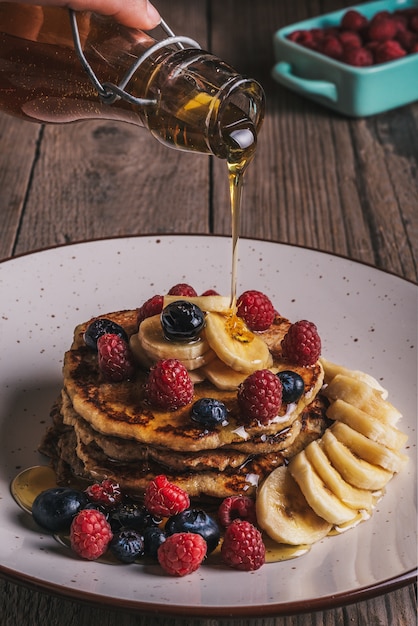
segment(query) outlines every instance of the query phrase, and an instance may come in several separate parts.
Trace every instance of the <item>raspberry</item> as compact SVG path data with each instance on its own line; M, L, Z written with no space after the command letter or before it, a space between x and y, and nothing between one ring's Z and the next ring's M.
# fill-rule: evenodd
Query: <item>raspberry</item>
M109 479L105 479L100 483L96 483L91 485L86 488L85 492L91 502L98 503L110 508L114 507L122 501L123 495L118 483L116 483Z
M118 335L111 333L106 333L97 339L98 359L99 368L107 380L114 382L118 382L132 378L134 374L135 367L132 353L127 342Z
M320 41L322 38L322 34L318 33L313 30L300 30L290 33L288 36L289 39L294 42L309 49L318 50Z
M336 59L341 59L343 52L343 45L337 37L329 35L330 36L325 37L321 47L321 52L327 56Z
M376 48L375 53L375 63L383 63L404 57L406 55L406 51L402 47L398 41L392 40L390 41L386 41L382 43Z
M237 315L245 321L249 329L255 331L262 331L267 329L273 322L276 312L269 298L261 292L254 290L249 290L241 294L237 301Z
M313 365L318 359L321 353L321 341L315 324L306 320L301 320L291 325L281 343L282 351L284 357L293 363L299 365Z
M397 25L397 34L398 34L407 30L408 26L408 22L407 17L401 14L393 14L392 18L395 22Z
M163 295L155 295L148 299L141 307L137 309L137 323L139 327L143 320L149 317L160 314L163 308Z
M201 294L202 296L206 296L219 295L219 294L216 290L212 289L208 289Z
M368 21L366 17L359 12L355 10L348 10L344 15L341 21L341 25L343 29L354 31L358 31L363 29L367 25Z
M169 517L182 512L190 506L190 500L188 495L183 489L172 483L170 483L165 475L158 475L147 486L144 496L144 505L151 514L164 517Z
M153 366L150 371L147 386L147 392L149 401L157 408L172 411L186 405L192 401L194 393L194 388L193 383L186 368L181 362L176 359L162 359Z
M265 548L260 531L254 525L247 521L236 519L227 527L221 549L221 555L224 563L231 567L241 570L247 571L259 569L265 562Z
M358 33L351 31L342 31L339 36L339 39L343 46L344 50L355 48L360 48L362 44L362 40Z
M412 53L416 53L418 48L418 12L416 8L396 10L392 13L386 10L378 12L369 20L359 12L355 10L348 10L341 20L339 28L327 28L295 31L289 34L288 38L296 43L353 66L365 67L398 59Z
M72 549L80 556L89 560L95 560L104 554L113 536L110 526L102 512L94 509L84 509L78 513L71 524L70 533L70 540Z
M220 523L225 527L229 526L235 519L247 520L254 525L256 522L256 517L255 504L253 499L247 496L231 496L224 499L218 509L218 516Z
M344 51L343 55L341 60L346 63L353 66L362 67L373 65L373 56L372 52L368 49L363 47L357 48L349 48Z
M281 405L282 397L282 386L278 377L269 370L265 369L256 371L247 377L239 387L237 397L239 407L243 413L248 418L257 420L263 424L267 424L277 416Z
M414 47L418 41L418 35L409 30L405 30L398 33L396 38L400 44L403 49L411 53Z
M379 42L387 41L393 39L396 35L398 28L397 24L395 20L389 17L379 17L378 18L379 14L372 19L368 28L368 38L373 41L381 41Z
M383 10L378 12L373 16L372 20L377 21L381 21L379 20L391 18L391 13L387 10Z
M178 576L184 576L197 570L206 556L207 546L206 542L201 535L193 533L181 532L183 533L176 533L168 537L158 548L158 560L163 569L171 575Z
M312 32L308 30L296 30L292 32L287 35L289 40L302 45L310 44L314 38Z
M172 295L190 297L196 297L197 293L194 288L189 285L185 283L180 283L175 285L169 290L168 295Z

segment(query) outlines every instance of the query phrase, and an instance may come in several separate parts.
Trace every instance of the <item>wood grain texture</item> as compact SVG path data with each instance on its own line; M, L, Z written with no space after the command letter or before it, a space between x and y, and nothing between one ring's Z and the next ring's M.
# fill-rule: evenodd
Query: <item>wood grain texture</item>
M412 280L418 277L416 216L418 192L417 104L365 119L347 119L299 96L276 84L268 73L274 63L271 24L276 24L275 31L286 23L310 16L314 2L287 3L287 10L279 3L266 3L249 18L251 2L240 2L242 18L251 22L251 28L237 30L237 37L223 37L223 30L236 19L236 4L232 1L213 2L213 46L216 52L262 82L267 95L267 111L254 164L249 168L246 184L245 204L242 215L242 234L291 243L297 243L340 254L396 273ZM229 232L230 227L229 215L225 210L228 200L223 163L217 161L214 165L214 228L217 233ZM321 3L323 10L330 10L331 3ZM305 3L305 14L300 14Z
M15 246L30 184L33 169L37 156L37 145L41 129L38 125L34 125L29 128L27 123L13 119L8 116L0 115L0 213L2 217L2 224L0 242L0 258L10 257L15 251Z
M77 602L55 597L39 592L35 592L0 579L0 613L2 626L159 626L354 626L412 626L416 623L415 592L413 585L370 600L330 610L300 615L252 618L208 618L208 619L173 617L158 615L153 616L128 613L123 611L87 606Z
M246 177L242 223L242 235L309 246L372 264L410 280L418 280L418 103L374 117L359 120L343 118L278 86L269 75L274 61L272 39L274 31L287 24L350 5L346 0L296 0L292 2L237 0L158 0L158 7L175 32L193 37L241 71L260 80L267 94L267 110L256 157ZM170 150L155 142L144 129L103 120L78 123L70 126L38 126L0 114L0 212L2 219L0 258L63 243L108 236L157 232L178 232L230 234L229 198L225 162ZM303 615L249 619L205 619L139 615L85 605L31 589L10 581L0 580L0 626L373 626L412 626L416 621L416 589L411 585L372 599L344 607Z

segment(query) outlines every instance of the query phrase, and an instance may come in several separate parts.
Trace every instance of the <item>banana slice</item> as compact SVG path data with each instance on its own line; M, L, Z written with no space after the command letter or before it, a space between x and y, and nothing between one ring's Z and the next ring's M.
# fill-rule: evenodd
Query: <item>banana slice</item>
M244 381L247 375L236 371L229 367L218 358L216 358L202 368L207 379L219 389L224 390L236 390L240 384Z
M341 399L337 399L331 404L326 413L327 417L335 421L343 422L355 430L372 440L398 452L404 445L408 438L406 434L402 432L390 424L381 421L373 417L364 411L352 405Z
M398 451L392 450L381 444L371 440L365 435L358 432L345 423L338 421L332 425L331 430L335 437L352 451L357 456L372 464L377 465L391 472L397 473L401 471L408 461L408 457Z
M163 302L163 307L164 307L173 302L180 300L188 301L196 305L204 312L218 312L225 313L230 310L230 298L226 296L217 295L189 297L165 295Z
M340 399L364 411L369 415L387 424L395 425L401 416L401 413L391 404L382 398L381 393L363 381L341 374L337 374L324 389L324 393L328 398L333 400Z
M207 379L204 373L204 368L202 367L203 368L199 368L192 370L190 370L189 373L190 378L195 385L203 382Z
M343 479L341 475L333 466L326 455L321 448L317 441L312 441L305 449L305 453L306 457L320 478L331 492L348 507L357 511L362 510L370 511L375 503L375 499L371 491L354 487Z
M193 370L205 365L215 358L215 353L211 350L203 330L200 334L198 339L190 342L180 342L167 340L164 336L159 315L155 315L144 320L139 327L138 336L138 340L143 350L154 362L160 359L175 358L182 362L188 370Z
M206 316L206 326L205 330L207 340L211 348L226 365L239 372L250 374L259 369L269 368L273 363L272 356L266 344L260 337L249 331L242 320L233 314L223 315L216 312L209 312Z
M155 362L155 360L149 357L147 353L143 348L140 342L137 334L132 334L129 341L130 347L135 359L140 365L146 369L150 369Z
M329 490L314 469L306 456L305 451L301 451L291 459L288 468L292 476L299 486L307 502L317 515L321 517L331 524L336 525L343 524L351 520L356 516L358 511L345 505L333 492Z
M331 463L334 467L342 476L350 484L361 489L368 489L372 491L382 490L392 477L393 473L378 466L369 463L353 454L350 449L339 441L328 428L323 435L320 441L320 444Z
M388 396L388 392L374 377L367 373L357 370L351 370L343 366L334 363L321 356L320 360L323 366L325 375L324 378L324 382L328 384L336 375L341 374L363 382L375 389L381 394L382 398L386 400Z
M308 504L298 485L285 466L280 466L271 472L258 489L256 501L256 513L259 526L268 534L270 538L280 543L293 545L312 544L326 536L332 528L331 524L316 514Z

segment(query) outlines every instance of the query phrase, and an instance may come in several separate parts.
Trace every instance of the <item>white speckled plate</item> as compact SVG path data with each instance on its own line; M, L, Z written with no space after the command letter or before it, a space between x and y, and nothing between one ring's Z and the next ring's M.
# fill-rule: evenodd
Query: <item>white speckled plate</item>
M326 538L300 559L266 565L254 573L239 572L219 566L202 566L198 572L181 579L163 576L158 567L114 565L80 561L37 528L30 517L18 508L9 492L10 481L22 469L45 462L35 450L48 421L48 411L60 388L62 354L70 344L74 326L91 316L138 305L153 294L164 292L177 282L188 282L201 292L211 287L228 294L230 285L230 238L180 235L123 238L83 243L39 252L0 263L0 447L0 575L59 594L104 605L171 614L210 616L261 616L309 611L360 600L413 581L416 565L416 534L417 287L413 284L373 268L338 257L298 247L245 239L240 241L238 292L254 287L269 294L279 311L293 320L308 318L318 324L325 357L348 366L370 372L390 391L390 399L404 414L400 426L409 436L407 451L411 459L406 469L391 481L371 520L340 536Z

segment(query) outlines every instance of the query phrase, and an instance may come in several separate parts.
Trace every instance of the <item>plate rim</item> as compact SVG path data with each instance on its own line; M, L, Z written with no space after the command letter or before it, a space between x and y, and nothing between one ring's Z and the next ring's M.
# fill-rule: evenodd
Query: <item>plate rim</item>
M20 259L29 256L41 254L46 252L91 244L110 241L154 238L165 239L196 237L211 239L231 239L231 235L225 234L203 233L191 233L183 232L170 234L166 233L151 232L142 234L124 234L76 240L37 248L31 250L0 258L0 265ZM375 270L396 278L407 283L418 286L418 281L410 278L404 277L389 269L378 267L371 262L359 259L354 259L341 253L303 244L299 244L294 242L285 242L278 240L271 240L264 237L239 236L239 241L253 242L263 243L304 250L339 259Z
M299 615L338 608L351 604L365 601L407 586L416 582L418 575L418 568L412 569L392 579L387 579L376 584L320 598L315 598L300 602L283 602L264 605L245 605L229 607L203 606L193 606L186 604L173 605L114 598L70 588L65 588L61 585L42 581L26 574L18 575L14 571L4 567L0 563L0 576L10 582L22 585L32 590L43 593L48 593L54 597L80 602L99 608L107 607L116 610L121 610L148 615L157 614L175 617L216 617L221 618L234 617L277 617Z
M144 602L140 600L122 599L110 597L73 588L67 588L62 585L36 578L23 572L18 572L0 563L0 577L10 582L23 585L35 591L46 592L56 597L87 603L94 606L120 609L149 614L157 613L174 616L217 617L244 617L277 616L303 614L308 612L326 610L365 600L385 594L413 583L417 580L418 567L414 568L373 584L355 588L338 593L300 601L270 603L265 605L201 606L192 606L188 604L170 605L157 602ZM70 242L37 249L0 259L0 266L30 256L43 254L51 251L118 240L165 239L175 239L200 237L210 239L230 239L229 235L220 235L201 233L149 233L138 235L118 235ZM392 277L397 280L416 287L418 283L411 279L405 278L391 271L377 267L371 263L350 258L341 254L303 245L253 237L240 237L240 241L263 243L275 245L280 247L306 250L319 255L337 258L356 265L362 266Z

